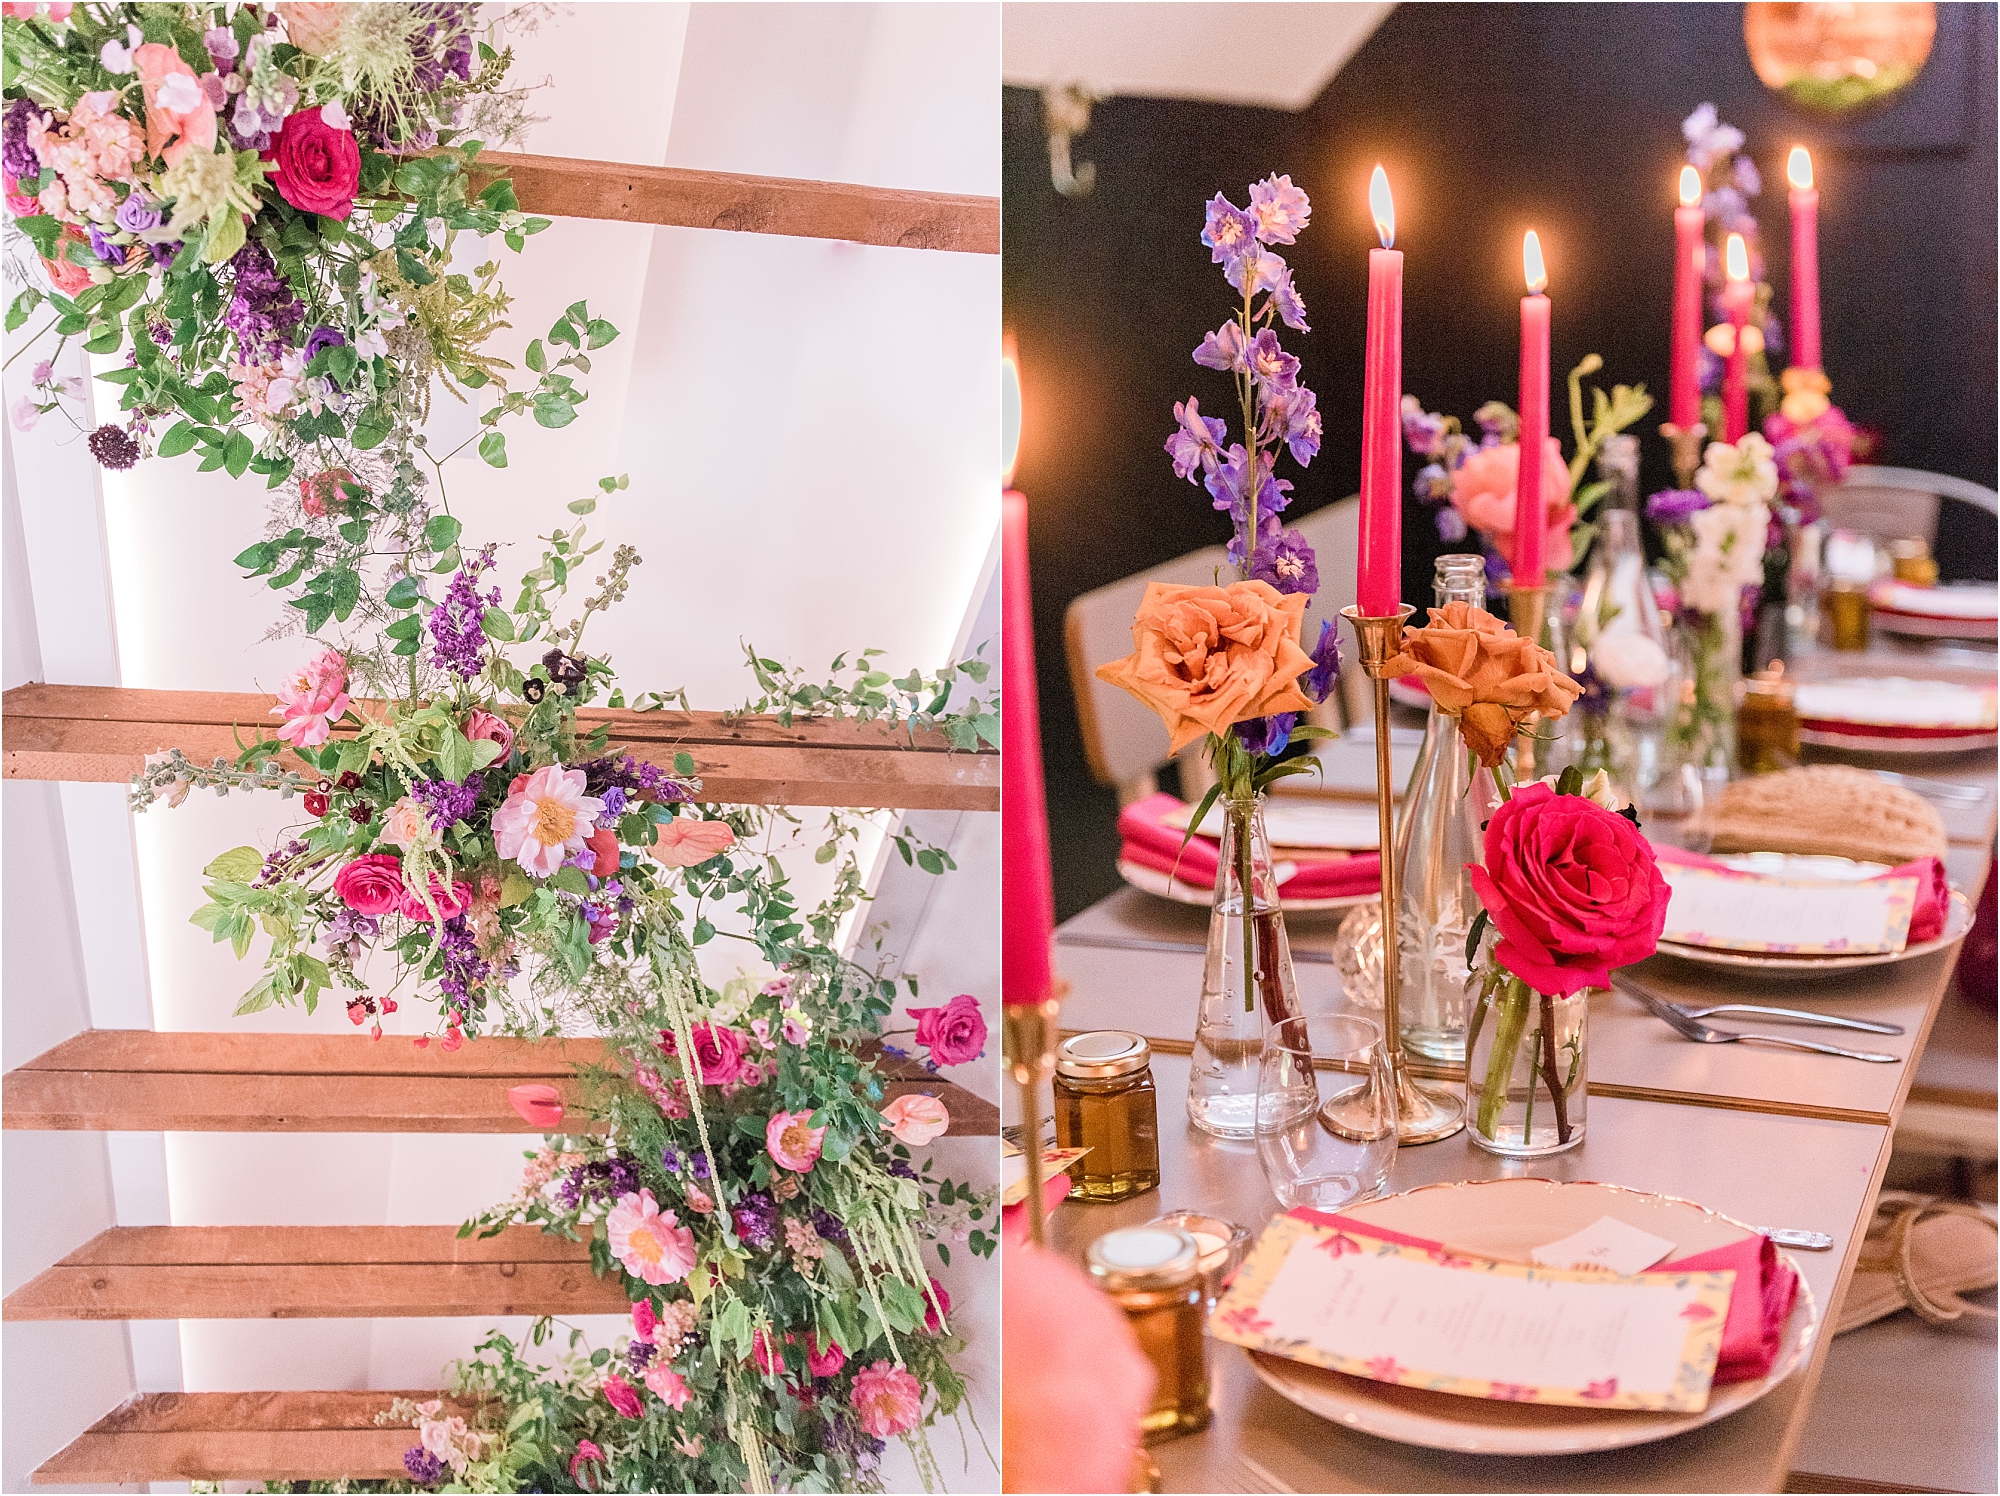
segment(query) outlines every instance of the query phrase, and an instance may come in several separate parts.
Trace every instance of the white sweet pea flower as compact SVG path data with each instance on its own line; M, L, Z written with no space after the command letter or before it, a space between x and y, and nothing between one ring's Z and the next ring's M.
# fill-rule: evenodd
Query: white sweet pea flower
M321 106L321 115L323 122L331 128L341 130L352 130L351 121L340 100L334 98Z
M205 93L194 77L181 73L172 73L161 79L157 93L158 104L166 110L176 114L186 114L196 109L204 102Z
M135 24L128 24L125 43L120 43L116 38L105 41L100 51L100 61L106 71L119 75L130 74L135 69L131 53L144 43L143 31Z

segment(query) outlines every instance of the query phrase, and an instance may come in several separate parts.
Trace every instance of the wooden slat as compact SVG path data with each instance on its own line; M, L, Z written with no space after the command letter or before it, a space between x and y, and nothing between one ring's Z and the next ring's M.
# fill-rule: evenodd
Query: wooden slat
M608 1062L604 1043L596 1039L534 1041L497 1038L472 1040L450 1055L435 1044L419 1049L402 1037L233 1033L163 1033L110 1030L81 1034L6 1075L0 1089L0 1123L12 1130L468 1133L539 1133L507 1103L507 1088L534 1081L555 1085L572 1103L578 1095L575 1067ZM952 1118L948 1136L996 1136L999 1128L998 1108L964 1088L924 1072L914 1060L884 1058L885 1099L921 1091L941 1098Z
M520 207L529 213L850 241L872 245L985 254L999 254L1000 202L992 198L488 151L471 174L477 187L501 173L511 178Z
M609 722L614 748L671 771L682 751L693 757L707 803L918 809L998 810L999 758L991 752L949 752L937 734L912 736L880 723L802 722L786 728L772 721L726 718L720 713L647 713L604 709L579 715L588 723ZM13 688L0 699L0 737L5 777L70 782L122 782L141 770L146 754L177 746L197 764L236 756L241 747L275 724L269 709L275 698L231 693L150 692L110 688L29 685ZM287 751L280 761L301 767Z
M9 1295L0 1307L6 1320L254 1319L258 1318L463 1317L624 1312L628 1302L619 1280L593 1276L586 1246L519 1226L487 1241L457 1239L455 1226L378 1227L177 1227L111 1228Z
M414 1428L377 1425L375 1419L400 1397L422 1402L437 1397L468 1417L477 1405L432 1390L144 1394L130 1399L40 1466L30 1478L38 1484L115 1484L181 1480L307 1480L317 1478L402 1478L402 1455L417 1442Z

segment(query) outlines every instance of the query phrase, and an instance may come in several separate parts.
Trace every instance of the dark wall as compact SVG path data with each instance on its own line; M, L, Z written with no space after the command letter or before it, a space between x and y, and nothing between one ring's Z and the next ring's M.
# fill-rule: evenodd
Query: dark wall
M1398 247L1406 250L1405 389L1464 419L1490 397L1515 402L1521 233L1536 227L1549 257L1557 381L1587 351L1604 355L1603 382L1641 382L1665 401L1674 179L1684 157L1679 122L1704 99L1744 131L1767 184L1756 205L1781 315L1788 314L1789 232L1783 170L1792 143L1811 147L1820 181L1824 358L1843 409L1888 436L1878 461L1996 482L1995 7L1940 4L1938 44L1920 82L1892 107L1858 124L1824 124L1764 90L1749 67L1739 5L1401 5L1307 111L1290 112L1138 99L1100 102L1074 153L1098 172L1092 196L1066 200L1052 190L1039 96L1010 88L1003 95L1005 324L1019 342L1026 424L1016 483L1029 497L1041 710L1059 915L1066 917L1115 887L1115 798L1088 778L1062 648L1062 611L1073 596L1227 535L1202 490L1175 480L1162 449L1178 398L1227 408L1227 382L1187 359L1202 333L1229 314L1232 295L1198 241L1204 201L1219 190L1241 205L1249 181L1287 171L1313 196L1313 224L1287 254L1309 309L1313 333L1285 335L1328 420L1323 453L1297 481L1295 515L1355 491L1367 250L1375 240L1364 197L1369 168L1382 161L1397 193ZM1994 575L1994 526L1984 517L1940 530L1946 575ZM1405 599L1424 602L1437 543L1428 511L1410 502L1405 510ZM1644 423L1647 490L1670 481L1657 412ZM1560 387L1553 426L1570 445Z

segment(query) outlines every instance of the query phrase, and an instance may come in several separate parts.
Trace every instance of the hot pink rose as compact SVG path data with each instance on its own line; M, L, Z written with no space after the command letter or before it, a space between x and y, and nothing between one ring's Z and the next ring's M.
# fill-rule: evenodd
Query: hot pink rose
M1451 502L1469 526L1489 536L1504 557L1513 555L1519 456L1518 444L1509 443L1472 451L1454 477ZM1569 533L1577 514L1569 499L1569 477L1558 440L1548 437L1542 485L1548 518L1543 557L1549 572L1567 570L1573 559Z
M447 891L439 875L431 874L429 878L429 892L437 910L436 919L447 920L463 914L471 907L472 893L470 885L463 881L455 881ZM434 922L419 893L406 885L397 911L406 919L423 923Z
M504 761L511 752L515 734L513 727L503 716L480 709L474 709L461 724L461 732L470 742L492 741L501 747L500 761Z
M581 1486L581 1466L588 1461L603 1462L605 1458L601 1449L588 1439L581 1441L570 1463L569 1470L572 1482Z
M759 1372L767 1376L781 1376L785 1369L782 1349L770 1336L768 1332L760 1329L754 1334L750 1360Z
M932 1060L940 1065L953 1066L976 1059L983 1050L987 1036L987 1028L976 999L968 994L958 994L942 1007L909 1009L910 1015L917 1020L916 1042L930 1049Z
M809 1112L781 1112L772 1116L767 1125L767 1149L772 1158L783 1168L799 1173L809 1172L820 1156L826 1127L811 1128Z
M328 741L332 724L347 712L350 700L347 690L347 664L342 653L327 649L303 666L277 691L277 704L271 712L284 718L277 737L295 747L316 747Z
M677 1411L684 1407L692 1395L691 1389L683 1378L664 1363L656 1361L648 1367L644 1377L646 1385L671 1408Z
M949 1114L943 1103L934 1097L918 1094L908 1094L893 1099L881 1111L882 1120L892 1135L908 1146L924 1146L945 1134L949 1127Z
M851 1400L858 1413L861 1428L875 1437L884 1439L900 1435L915 1427L921 1419L922 1387L909 1372L885 1360L880 1360L858 1373L853 1384Z
M639 1341L649 1343L653 1341L658 1322L650 1298L643 1298L632 1303L631 1313L634 1338Z
M929 1292L926 1298L926 1309L925 1328L929 1333L940 1334L946 1326L943 1316L950 1314L951 1298L942 1284L933 1276L929 1278Z
M318 106L288 115L275 144L276 171L272 180L280 196L294 208L343 221L351 214L359 180L360 162L358 146L353 131L327 125Z
M842 1347L836 1342L828 1342L823 1346L816 1332L809 1335L805 1342L808 1371L815 1377L828 1377L838 1374L846 1364L847 1356Z
M190 149L213 151L217 137L215 109L197 82L194 70L171 45L146 42L131 53L135 73L141 82L145 112L148 155L163 156L169 166L177 164Z
M531 1125L545 1131L551 1131L560 1126L565 1110L556 1087L545 1084L527 1084L510 1088L507 1092L508 1101L515 1111ZM635 1304L635 1322L638 1308Z
M1535 991L1559 996L1608 985L1611 971L1652 956L1663 927L1669 894L1649 844L1631 821L1580 796L1559 794L1543 783L1515 789L1489 820L1484 839L1485 865L1466 868L1478 897L1502 936L1496 954L1501 964Z
M693 1025L696 1075L701 1084L722 1086L736 1082L743 1067L745 1042L741 1034L725 1025L702 1023ZM678 1053L677 1040L671 1031L662 1030L662 1052L670 1056Z
M333 884L334 892L351 908L363 915L380 916L399 909L405 891L399 858L386 853L372 853L353 859L336 874Z
M614 1374L606 1377L603 1389L608 1402L623 1417L636 1420L643 1416L643 1406L636 1390L620 1376Z
M673 867L691 867L708 860L735 845L734 832L725 822L680 817L658 826L655 843L651 850L653 857L662 864Z

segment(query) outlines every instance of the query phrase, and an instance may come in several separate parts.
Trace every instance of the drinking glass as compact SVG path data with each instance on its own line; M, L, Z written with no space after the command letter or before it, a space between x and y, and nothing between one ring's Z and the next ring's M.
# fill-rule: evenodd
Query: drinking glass
M1348 1013L1316 1012L1274 1023L1267 1034L1260 1066L1256 1121L1256 1146L1267 1181L1284 1208L1306 1207L1331 1211L1384 1190L1397 1149L1395 1092L1380 1025Z

